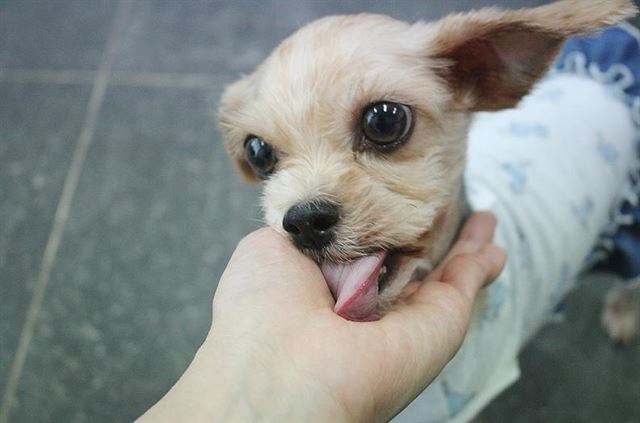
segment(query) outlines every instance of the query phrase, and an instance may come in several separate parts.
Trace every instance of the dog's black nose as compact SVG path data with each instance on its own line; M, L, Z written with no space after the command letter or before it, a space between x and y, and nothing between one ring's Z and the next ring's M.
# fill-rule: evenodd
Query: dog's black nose
M333 235L333 228L339 220L339 211L337 206L330 202L322 201L324 202L312 202L293 206L287 212L283 220L283 227L291 236L296 244L300 247L313 250L319 250L325 247L332 241Z

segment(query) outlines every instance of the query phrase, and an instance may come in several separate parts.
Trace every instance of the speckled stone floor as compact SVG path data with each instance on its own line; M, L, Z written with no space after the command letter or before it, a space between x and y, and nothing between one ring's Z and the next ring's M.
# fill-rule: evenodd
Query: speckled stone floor
M0 422L106 422L131 420L160 398L186 367L209 327L211 298L217 281L238 239L260 224L255 189L243 185L234 174L219 141L212 117L223 85L255 66L280 39L307 21L328 14L373 11L413 20L434 18L450 11L495 3L515 7L549 2L528 0L493 1L431 0L298 0L174 1L158 0L0 0L0 399ZM615 349L597 327L601 292L614 281L607 275L594 275L568 300L566 322L545 328L522 354L523 378L483 412L487 422L640 422L640 345Z

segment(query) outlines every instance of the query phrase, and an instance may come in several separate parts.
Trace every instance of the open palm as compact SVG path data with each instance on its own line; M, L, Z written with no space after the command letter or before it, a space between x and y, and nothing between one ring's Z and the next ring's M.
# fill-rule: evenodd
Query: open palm
M303 421L387 421L414 399L438 374L459 348L469 325L474 298L481 287L497 277L504 263L505 253L491 243L496 220L490 213L475 213L467 222L454 246L443 263L428 276L425 282L408 287L406 297L377 322L351 322L333 313L334 300L317 265L299 252L285 239L271 229L262 229L246 237L237 247L221 279L214 299L212 329L191 366L166 397L143 417L165 419L169 417L197 419Z

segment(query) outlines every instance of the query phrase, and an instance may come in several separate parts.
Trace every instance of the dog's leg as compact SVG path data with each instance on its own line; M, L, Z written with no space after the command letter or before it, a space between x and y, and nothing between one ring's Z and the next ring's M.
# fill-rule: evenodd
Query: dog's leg
M606 295L601 320L603 327L613 341L619 344L627 344L632 341L638 332L640 324L640 278L634 282L629 284L619 284L612 288Z

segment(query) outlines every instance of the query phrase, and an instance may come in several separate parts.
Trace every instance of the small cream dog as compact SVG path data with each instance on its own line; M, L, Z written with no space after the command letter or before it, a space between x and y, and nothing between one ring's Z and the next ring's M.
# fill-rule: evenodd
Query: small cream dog
M245 178L264 183L263 207L267 224L287 235L306 254L317 260L336 301L336 313L352 320L375 320L400 294L405 286L433 267L447 251L468 211L463 182L468 131L473 113L515 107L547 71L566 38L606 27L632 15L636 10L630 0L566 0L538 8L509 11L489 9L448 16L436 22L408 24L382 15L327 16L306 26L281 43L254 72L225 89L219 112L219 124L228 151Z

